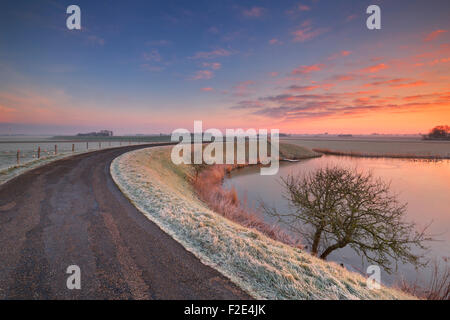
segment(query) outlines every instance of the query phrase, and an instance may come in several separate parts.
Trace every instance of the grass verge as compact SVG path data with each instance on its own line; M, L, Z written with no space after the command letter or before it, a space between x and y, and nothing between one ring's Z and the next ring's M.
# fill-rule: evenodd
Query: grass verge
M76 152L74 153L63 153L55 155L51 155L37 159L26 162L25 163L11 166L5 169L0 170L0 185L5 183L23 173L41 166L45 165L54 161L73 156L79 154L86 152Z

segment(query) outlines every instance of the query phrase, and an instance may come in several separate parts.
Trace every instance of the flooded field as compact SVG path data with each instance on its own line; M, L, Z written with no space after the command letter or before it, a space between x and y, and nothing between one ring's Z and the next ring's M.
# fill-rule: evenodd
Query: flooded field
M450 211L448 194L450 194L450 160L432 161L420 161L380 158L357 158L337 156L322 156L324 157L305 160L295 163L283 164L276 176L260 176L258 168L249 167L235 171L223 184L228 188L235 187L241 200L246 198L249 207L258 207L258 203L262 200L268 205L276 208L280 211L289 210L287 201L282 195L282 188L279 182L281 177L291 174L299 174L329 165L337 165L349 168L357 168L364 171L372 171L375 177L379 177L386 181L391 181L391 191L398 193L400 201L408 203L407 212L407 219L416 223L420 228L431 223L429 232L435 235L438 241L428 243L430 249L425 256L432 261L436 259L443 264L448 264L450 257ZM391 275L384 273L381 280L387 283L393 283L402 277L412 283L417 279L425 283L431 274L432 262L426 268L415 270L411 265L399 265L398 271ZM343 248L331 254L330 259L344 264L347 268L364 273L367 266L351 248ZM265 221L271 223L275 222L274 218L261 213Z

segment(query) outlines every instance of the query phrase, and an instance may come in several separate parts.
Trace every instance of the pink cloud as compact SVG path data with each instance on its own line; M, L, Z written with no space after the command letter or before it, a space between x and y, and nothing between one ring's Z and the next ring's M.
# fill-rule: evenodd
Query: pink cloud
M446 30L438 29L428 34L424 39L424 41L428 42L433 40L440 36L442 33L446 33L448 31Z
M264 105L264 104L257 100L247 100L245 101L241 101L237 103L238 104L229 108L231 109L258 109L263 107Z
M344 75L337 77L337 80L340 81L349 81L354 79L354 77L350 75Z
M208 70L200 70L196 72L195 75L190 78L192 80L206 80L211 79L214 75L214 73L212 71Z
M201 91L207 92L211 92L215 90L214 89L210 87L204 87L206 88L201 88Z
M300 29L293 31L292 33L294 36L293 42L304 42L312 39L326 32L328 30L323 28L319 29L314 29L310 26L310 22L309 21L305 21L302 25Z
M269 44L271 45L282 44L282 42L276 38L272 38L274 39L269 40Z
M398 88L406 88L420 86L427 84L427 82L425 81L420 80L418 81L412 82L400 84L391 85L391 87Z
M15 110L15 109L3 106L4 105L0 105L0 121L5 122L10 121L12 118L10 114L16 111Z
M312 9L308 6L303 4L299 4L297 7L299 11L308 11Z
M387 80L374 82L363 85L366 87L373 86L390 85L395 85L409 80L410 79L402 78L394 78L396 79L391 79Z
M357 18L358 16L357 14L353 14L348 16L347 15L346 22L349 22Z
M165 39L161 40L149 41L145 44L147 44L151 46L159 46L163 47L172 45L173 43L173 42L169 40L164 40Z
M218 62L214 62L208 63L210 62L205 62L201 64L204 66L202 67L208 68L212 68L213 70L217 70L221 68L222 64Z
M36 92L27 88L16 88L11 90L0 92L0 121L7 121L29 123L57 123L74 121L80 117L80 106L74 103L70 96L63 91L58 89L43 90L42 92ZM86 112L91 115L94 111L95 107L84 107Z
M328 60L332 60L336 59L340 57L344 57L348 56L352 53L351 51L343 50L343 51L336 53L332 55L328 58Z
M313 65L303 65L293 70L292 73L293 75L302 74L307 74L313 72L322 70L325 66L322 64L315 64Z
M94 35L91 35L87 36L87 38L88 42L94 44L102 46L105 44L105 40L104 39Z
M321 87L320 85L306 86L300 86L292 85L294 86L290 86L288 89L289 92L297 92L312 91Z
M241 97L249 95L251 92L251 91L249 87L254 85L255 83L254 81L248 80L249 81L244 81L240 82L236 85L233 88L235 97L236 96L241 96Z
M365 105L369 103L370 102L370 98L366 97L359 97L361 98L354 99L353 102L354 104L359 105Z
M162 60L161 56L158 51L158 50L155 49L149 52L143 54L143 59L146 61L156 62L160 62Z
M440 63L445 63L450 62L450 58L442 58L440 59L436 59L430 62L429 64L432 66L433 66Z
M220 48L215 50L207 52L198 52L192 57L190 58L195 59L209 59L217 57L229 56L233 53L223 48Z
M217 27L213 26L209 28L208 31L210 33L215 34L219 33L219 29Z
M286 14L290 15L294 15L300 13L298 12L306 11L310 11L311 9L311 7L307 5L301 3L297 5L293 7L293 8L286 11Z
M383 63L379 63L381 64L374 65L360 70L361 72L366 73L376 73L382 70L389 68L389 66Z
M141 69L142 69L146 71L155 72L159 72L164 70L164 67L158 66L154 66L147 64L141 64Z
M313 91L317 89L323 89L328 90L334 86L336 86L334 84L330 83L327 83L323 84L317 84L309 86L301 86L293 85L288 88L288 92L298 92Z
M301 27L302 27L304 28L312 25L312 22L309 18L307 21L306 19L303 23L302 21Z
M341 52L342 57L343 56L347 56L351 54L353 52L344 50L342 51Z
M0 111L2 112L6 112L4 113L8 112L12 112L16 109L6 107L1 105L0 106Z
M260 17L264 14L265 10L264 8L260 7L252 7L252 8L244 10L242 13L244 16L249 17Z

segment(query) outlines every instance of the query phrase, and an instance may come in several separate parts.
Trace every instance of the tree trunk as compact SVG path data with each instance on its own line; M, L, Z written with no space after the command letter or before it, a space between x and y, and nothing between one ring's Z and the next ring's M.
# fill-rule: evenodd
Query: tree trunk
M315 233L314 236L311 252L312 255L317 256L318 247L320 243L321 235L323 230L322 228L318 228Z
M326 260L327 256L333 251L337 249L345 247L348 244L346 243L336 243L336 244L329 246L320 256L321 259Z

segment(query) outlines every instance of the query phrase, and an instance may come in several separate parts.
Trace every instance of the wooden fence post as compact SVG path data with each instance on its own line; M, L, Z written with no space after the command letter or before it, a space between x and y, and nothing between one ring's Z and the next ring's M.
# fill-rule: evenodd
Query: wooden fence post
M42 148L38 147L37 157L39 160L40 157L41 149Z
M72 144L72 152L76 151L75 150L75 144Z
M57 155L57 145L55 143L55 155Z
M101 149L101 142L97 143L99 144L99 149Z
M17 164L20 164L20 151L18 148L17 153Z
M86 142L86 149L88 150L89 149L88 142Z

